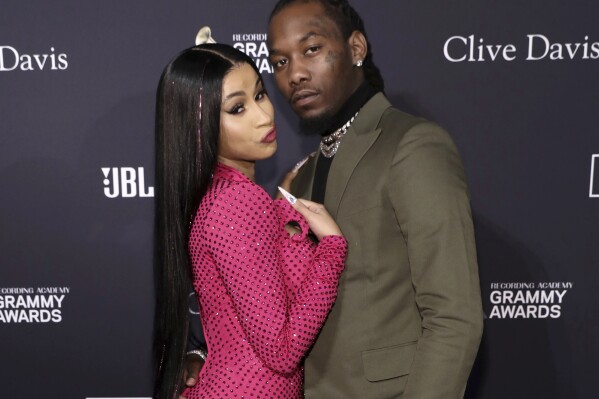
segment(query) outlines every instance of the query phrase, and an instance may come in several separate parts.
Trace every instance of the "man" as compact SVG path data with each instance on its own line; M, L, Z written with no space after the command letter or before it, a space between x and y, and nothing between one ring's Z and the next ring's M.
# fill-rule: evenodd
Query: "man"
M277 86L300 118L302 127L323 135L318 156L311 159L300 169L291 187L292 194L323 203L342 229L349 243L346 268L340 282L337 301L305 363L305 397L318 399L361 398L445 399L462 397L482 334L482 311L472 223L465 177L459 155L449 136L438 125L394 109L383 94L383 81L374 63L361 18L346 1L322 0L282 0L275 6L269 22L268 43Z

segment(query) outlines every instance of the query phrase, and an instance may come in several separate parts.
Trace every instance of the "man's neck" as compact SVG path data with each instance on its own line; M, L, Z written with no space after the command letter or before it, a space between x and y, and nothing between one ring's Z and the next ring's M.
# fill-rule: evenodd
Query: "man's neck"
M358 87L346 101L336 114L332 117L327 129L321 132L321 135L327 135L341 127L356 114L359 110L376 92L366 81Z

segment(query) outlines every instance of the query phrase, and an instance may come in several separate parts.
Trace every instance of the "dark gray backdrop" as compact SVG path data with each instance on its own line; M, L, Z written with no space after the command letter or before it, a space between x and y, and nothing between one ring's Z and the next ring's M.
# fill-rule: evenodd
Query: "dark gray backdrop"
M153 305L152 291L153 121L155 87L163 66L180 50L192 44L199 27L209 24L216 40L244 47L264 69L266 56L260 50L272 1L85 2L66 0L56 2L8 0L0 5L0 397L89 398L96 397L143 398L151 395L150 351ZM485 313L485 335L467 394L468 398L590 398L596 396L599 346L598 277L599 156L597 124L599 77L599 3L588 0L507 2L458 0L453 2L354 0L354 4L364 18L377 63L386 79L388 97L400 108L437 121L452 133L467 168L474 212ZM258 180L270 191L290 165L314 148L314 140L295 133L297 121L265 72L265 76L276 105L280 152L259 166ZM468 43L472 34L474 52L470 58Z

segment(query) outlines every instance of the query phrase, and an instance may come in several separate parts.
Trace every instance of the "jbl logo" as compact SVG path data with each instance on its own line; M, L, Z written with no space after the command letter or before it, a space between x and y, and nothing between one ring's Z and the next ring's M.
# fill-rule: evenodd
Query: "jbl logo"
M112 168L106 167L101 169L104 176L104 194L109 198L114 198L121 197L125 198L142 197L154 197L154 187L145 187L144 167L138 167L137 169L130 167Z

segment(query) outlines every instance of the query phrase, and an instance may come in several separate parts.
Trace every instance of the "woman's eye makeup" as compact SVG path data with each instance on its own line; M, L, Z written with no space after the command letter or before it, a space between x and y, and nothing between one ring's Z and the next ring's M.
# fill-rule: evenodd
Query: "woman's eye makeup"
M232 114L238 114L244 111L244 104L242 103L238 103L234 105L227 110L227 113Z
M242 113L245 109L245 103L241 102L240 102L228 107L223 107L226 111L228 113L233 115ZM261 101L266 97L268 96L267 90L261 87L255 95L254 97L254 101Z
M264 99L268 94L266 90L262 88L256 95L254 99L258 101Z

